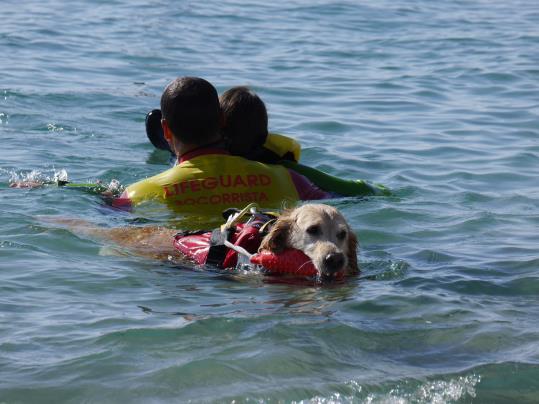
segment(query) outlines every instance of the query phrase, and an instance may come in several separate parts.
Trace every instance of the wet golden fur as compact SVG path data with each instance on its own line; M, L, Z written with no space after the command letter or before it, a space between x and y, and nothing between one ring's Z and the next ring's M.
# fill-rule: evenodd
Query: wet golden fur
M263 240L260 248L275 252L279 252L287 248L295 248L303 251L313 262L322 275L327 275L331 272L344 272L348 274L358 273L357 253L357 237L338 210L328 205L316 204L307 204L291 210L286 211L277 219L270 232ZM97 226L84 220L61 218L42 219L66 226L75 233L111 242L126 249L133 254L153 259L179 261L183 258L179 252L173 248L173 239L178 230L155 226L107 228ZM334 268L328 268L328 257L337 257L333 263ZM342 256L342 266L338 265Z

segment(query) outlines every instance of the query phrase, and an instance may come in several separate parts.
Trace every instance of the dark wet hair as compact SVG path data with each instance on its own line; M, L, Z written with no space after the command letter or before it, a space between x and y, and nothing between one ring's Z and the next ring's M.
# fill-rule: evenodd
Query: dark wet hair
M220 110L218 94L215 88L207 81L203 79L195 77L180 77L171 82L164 91L161 98L161 109L163 118L168 122L169 127L177 139L185 143L198 145L202 145L210 141L219 130Z
M268 135L268 120L267 111L264 102L260 99L256 93L246 86L238 86L225 91L220 98L220 104L224 119L224 123L221 129L223 135L227 143L229 151L233 154L251 158L253 152L261 148L265 141Z

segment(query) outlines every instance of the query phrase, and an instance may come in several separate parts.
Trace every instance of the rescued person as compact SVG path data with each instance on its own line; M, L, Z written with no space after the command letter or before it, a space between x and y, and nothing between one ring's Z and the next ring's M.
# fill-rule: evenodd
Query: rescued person
M283 165L305 176L317 186L327 192L332 193L335 197L346 196L388 195L390 190L380 185L375 185L362 180L349 180L336 177L311 167L299 164L300 146L296 141L288 137L268 132L268 117L265 104L256 93L246 86L238 86L225 91L220 97L220 104L223 116L221 130L228 149L231 154L242 156L249 159L263 162Z

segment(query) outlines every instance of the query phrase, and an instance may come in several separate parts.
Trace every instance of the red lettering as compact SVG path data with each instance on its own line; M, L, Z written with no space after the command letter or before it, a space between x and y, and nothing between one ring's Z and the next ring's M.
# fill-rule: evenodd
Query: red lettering
M202 187L205 189L209 189L210 190L216 188L218 183L216 178L214 177L208 177L204 179L202 183Z
M172 194L168 187L169 186L165 186L163 187L164 191L165 195L164 194L165 198L167 198L173 196L173 192Z
M238 187L238 185L245 187L246 185L241 175L237 175L234 182L234 187Z
M189 181L189 184L192 192L196 192L200 191L201 187L200 186L200 182L197 180L193 180Z
M216 194L209 196L204 195L194 198L190 197L182 200L178 199L174 200L175 204L180 206L185 205L209 205L207 204L216 205L232 205L240 203L258 202L262 203L265 202L269 202L269 198L266 192L245 192L241 193L233 192L231 193ZM170 192L169 188L168 192Z
M258 184L258 177L255 175L248 175L247 178L248 186L250 187L257 186Z
M272 181L270 177L266 175L262 174L260 174L259 177L260 181L260 185L265 186L271 184Z
M187 189L188 183L187 181L182 181L179 185L179 187L181 191L181 193L185 193ZM175 184L176 187L179 184ZM180 193L179 191L178 193Z
M227 175L226 178L228 180L226 184L225 185L224 176L220 176L219 179L219 181L222 187L230 187L231 185L231 176L229 175Z

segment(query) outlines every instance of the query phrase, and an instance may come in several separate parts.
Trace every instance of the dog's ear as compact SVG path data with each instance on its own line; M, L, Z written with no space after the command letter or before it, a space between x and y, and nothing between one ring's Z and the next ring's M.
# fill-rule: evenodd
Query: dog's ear
M350 229L348 239L348 249L347 253L348 263L348 269L350 273L358 273L359 269L357 259L357 254L358 242L356 234Z
M286 211L284 214L279 217L272 227L270 231L264 238L260 246L259 250L268 250L272 252L280 252L288 247L288 240L290 229L292 224L292 220Z

